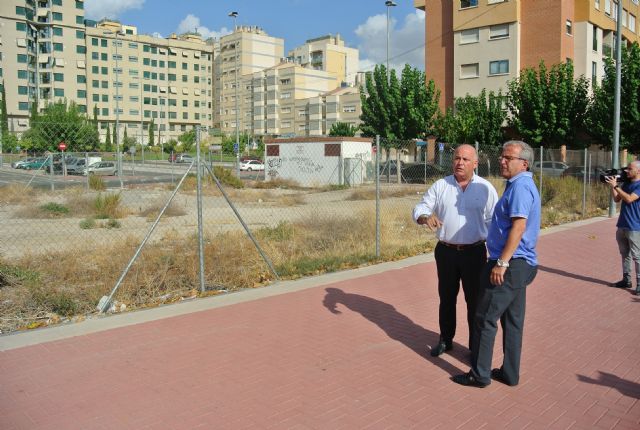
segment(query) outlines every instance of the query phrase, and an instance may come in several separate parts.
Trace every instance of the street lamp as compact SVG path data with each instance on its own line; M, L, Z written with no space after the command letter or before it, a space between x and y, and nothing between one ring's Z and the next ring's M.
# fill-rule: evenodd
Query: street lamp
M112 32L114 31L106 31L102 34L107 35L115 35L115 69L116 79L115 83L116 89L116 121L115 125L116 129L115 137L116 135L117 165L117 172L119 177L122 178L122 160L120 148L119 129L119 100L120 96L119 91L120 82L119 75L120 74L119 67L119 58L118 49L119 41L118 37L122 34L120 31Z
M386 65L387 77L387 81L389 81L389 26L389 21L390 7L394 7L398 5L393 1L389 0L385 1L386 2L384 3L387 8L386 31L387 40L386 47Z
M236 150L236 158L237 174L239 178L240 161L239 156L240 151L239 144L239 140L238 99L238 41L235 41L234 43L235 77L235 120L236 142L235 148ZM237 27L236 23L238 12L233 11L228 14L228 16L233 18L234 22L234 33Z

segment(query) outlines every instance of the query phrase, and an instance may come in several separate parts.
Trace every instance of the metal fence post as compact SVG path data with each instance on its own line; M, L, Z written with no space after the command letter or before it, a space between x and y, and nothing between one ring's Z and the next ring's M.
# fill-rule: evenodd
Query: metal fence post
M586 148L584 149L583 170L583 186L582 209L582 218L585 218L586 214L586 206L587 184L587 176L591 173L587 166L588 149Z
M379 258L380 256L380 185L379 170L380 148L380 136L376 134L376 146L375 169L376 195L376 218L375 225L376 257Z
M200 126L196 126L196 154L197 176L197 212L198 234L199 258L199 274L200 288L201 292L205 292L204 267L204 248L202 210L202 168L201 159L200 136L201 131Z
M543 193L543 181L542 176L543 156L543 152L544 150L542 144L540 147L539 170L539 192L541 197Z

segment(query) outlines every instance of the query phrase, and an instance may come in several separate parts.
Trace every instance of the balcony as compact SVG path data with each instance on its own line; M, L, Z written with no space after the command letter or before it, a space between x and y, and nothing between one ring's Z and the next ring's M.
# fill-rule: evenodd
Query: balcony
M603 43L602 47L603 55L603 56L608 57L613 57L615 54L613 47L609 44Z

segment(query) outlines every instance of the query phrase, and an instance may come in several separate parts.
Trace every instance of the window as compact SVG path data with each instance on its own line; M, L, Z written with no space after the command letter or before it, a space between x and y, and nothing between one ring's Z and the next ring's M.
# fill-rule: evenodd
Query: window
M63 36L63 28L59 27L53 27L53 35L56 36Z
M490 32L489 39L491 40L495 39L508 38L509 36L509 24L502 24L498 25L494 25L489 28Z
M596 9L600 10L600 0L595 0L594 5Z
M132 62L137 63L138 61L138 57L136 56L129 56L128 58L129 62Z
M63 44L61 43L53 43L53 50L57 52L62 52L63 50Z
M29 109L29 103L27 102L19 102L18 105L18 109L21 111L28 111Z
M490 72L489 70L489 75L493 75L508 74L509 72L509 61L507 60L501 60L497 61L494 61L490 62L489 66Z
M55 21L63 21L63 14L58 12L53 12L52 15L52 20Z
M592 50L596 52L598 51L598 34L597 27L593 26L592 33Z
M63 82L64 80L63 74L61 73L55 73L53 74L54 78L54 81L59 82Z
M480 29L476 28L474 29L470 29L461 31L460 34L460 44L464 44L475 43L479 42L479 30Z
M77 45L76 48L76 53L81 54L86 54L86 47L83 45Z
M17 6L15 7L16 15L22 16L26 16L26 9L25 7Z
M595 87L597 84L597 63L594 61L591 66L591 81L592 87Z
M25 65L28 61L28 58L26 54L17 54L17 62L20 63L25 63Z
M356 106L354 105L345 105L343 108L343 112L348 113L352 113L356 112Z
M477 7L478 5L478 0L460 0L460 9L463 9L473 7Z
M129 42L129 45L128 43L129 48L133 49L137 49L138 48L138 44L134 42Z
M570 20L566 20L566 25L565 23L566 29L566 34L568 35L572 35L572 21Z
M77 90L77 98L84 99L86 98L86 91L84 90Z
M148 58L143 58L143 65L148 66L150 65L150 59Z
M101 61L108 61L108 57L107 53L101 53L100 56Z
M101 115L104 116L108 116L109 114L109 109L107 108L102 108L101 111Z
M58 6L62 6L62 0L52 0L52 4Z
M84 75L77 75L77 83L82 84L86 84L86 76Z
M291 93L289 92L283 92L282 94L281 92L280 98L282 99L286 99L291 98Z
M18 79L28 79L28 74L27 70L18 70L17 73Z
M108 75L108 67L104 67L104 66L100 68L101 70L101 74L106 75Z
M611 16L611 0L605 0L605 6L604 10L607 15Z
M76 38L79 39L84 39L85 37L85 32L81 30L76 30Z
M470 64L465 64L461 65L460 72L460 78L462 79L477 78L479 75L479 64L477 63L474 63Z
M488 0L488 4L492 4L504 2L507 0Z
M17 22L16 25L16 30L20 32L26 31L27 27L26 28L26 23L22 22Z
M59 88L55 88L54 91L54 96L57 97L64 97L64 89Z
M99 102L99 94L93 94L92 96L92 100L95 102Z
M174 68L175 70L176 66L176 62L174 61L168 61L168 67L170 68Z
M84 2L82 1L76 0L75 3L76 10L77 9L83 10L84 8Z
M24 86L18 86L18 94L21 95L28 95L28 87Z
M91 38L91 42L92 46L98 46L99 43L97 38Z
M636 18L634 14L629 13L629 17L628 15L629 21L628 26L629 30L635 33L636 31Z
M101 47L107 47L108 45L108 43L106 39L102 39L100 40L101 44Z
M81 25L85 24L84 23L84 16L76 16L76 24Z

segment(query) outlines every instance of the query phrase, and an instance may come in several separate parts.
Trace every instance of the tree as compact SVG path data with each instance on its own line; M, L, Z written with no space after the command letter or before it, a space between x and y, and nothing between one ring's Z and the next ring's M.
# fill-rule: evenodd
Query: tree
M6 96L5 83L3 82L1 86L1 98L2 98L0 106L1 111L0 114L0 129L3 139L7 135L9 131L8 124L8 117L6 100Z
M116 151L118 145L121 145L121 143L118 138L118 131L115 123L114 126L112 130L112 135L111 140L114 145L116 145Z
M359 128L348 123L342 122L337 122L332 124L329 134L329 136L342 136L353 137L356 133Z
M30 129L23 134L23 140L29 141L32 149L39 152L50 151L57 151L58 143L66 142L68 152L81 152L94 150L99 147L99 136L86 115L80 112L76 104L60 101L48 104L41 114L36 113L35 119L31 119Z
M154 130L155 126L154 121L153 117L149 125L148 138L148 145L151 146L155 145Z
M455 100L454 108L448 108L445 115L438 114L437 127L437 135L447 142L454 144L473 144L477 142L481 145L499 145L503 140L502 124L506 118L506 113L502 108L503 97L500 91L497 96L490 90L488 97L484 88L478 96L469 95Z
M621 70L620 129L619 142L620 148L626 148L633 152L640 152L640 47L636 41L628 47L623 46L621 54ZM594 87L592 100L587 117L587 128L589 132L600 144L603 148L611 149L613 142L613 125L615 82L615 65L612 59L608 58L605 61L605 73L601 85Z
M110 127L108 122L105 137L105 141L104 150L107 152L111 152L113 151L113 147L111 138Z
M182 149L184 152L188 152L192 149L194 144L195 144L196 138L196 129L192 129L182 134L178 137L178 141L182 144Z
M577 142L578 132L583 128L588 104L588 84L584 76L574 80L574 70L572 62L553 65L549 72L542 61L537 69L531 68L523 69L518 78L508 82L508 107L510 114L509 122L523 138L527 142L536 146L541 145L554 148L564 144L574 148L583 142Z
M391 70L387 80L387 72L384 65L377 65L373 72L367 72L365 83L365 89L361 88L362 114L360 118L363 122L360 126L363 136L371 137L378 135L387 138L382 142L388 157L390 147L398 148L408 140L419 137L424 137L431 132L434 124L435 114L438 110L438 102L440 94L432 80L427 83L423 72L406 65L402 72L402 83L396 77L395 70Z

